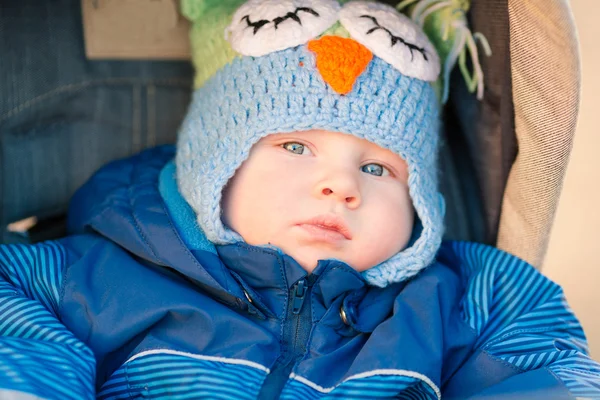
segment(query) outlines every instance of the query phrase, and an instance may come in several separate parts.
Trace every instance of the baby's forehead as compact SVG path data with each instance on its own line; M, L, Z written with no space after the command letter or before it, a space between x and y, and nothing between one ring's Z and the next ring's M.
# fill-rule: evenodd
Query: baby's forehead
M261 141L278 140L288 137L291 138L296 137L308 140L317 143L331 143L351 145L367 150L390 152L390 151L374 143L350 133L339 132L320 129L311 129L307 130L275 133L262 138Z

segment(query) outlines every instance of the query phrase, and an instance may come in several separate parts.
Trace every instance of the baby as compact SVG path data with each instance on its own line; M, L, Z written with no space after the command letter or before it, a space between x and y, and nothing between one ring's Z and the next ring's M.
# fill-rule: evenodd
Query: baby
M438 101L430 82L439 74L439 61L432 45L418 26L392 8L371 2L350 2L341 7L336 1L252 1L236 9L227 32L230 47L240 56L200 83L180 132L177 148L159 147L102 168L74 197L69 214L70 237L37 245L0 247L0 390L0 394L62 398L225 398L229 399L402 398L547 398L600 397L600 366L588 357L585 338L559 287L515 257L482 244L442 242L444 203L437 186Z

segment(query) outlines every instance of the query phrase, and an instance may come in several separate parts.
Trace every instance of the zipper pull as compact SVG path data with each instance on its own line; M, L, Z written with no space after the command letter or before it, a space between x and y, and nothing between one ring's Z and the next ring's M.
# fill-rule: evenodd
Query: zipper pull
M301 310L306 296L307 288L307 283L305 279L301 279L301 280L297 282L294 286L295 286L293 293L293 306L292 310L293 314L298 315Z

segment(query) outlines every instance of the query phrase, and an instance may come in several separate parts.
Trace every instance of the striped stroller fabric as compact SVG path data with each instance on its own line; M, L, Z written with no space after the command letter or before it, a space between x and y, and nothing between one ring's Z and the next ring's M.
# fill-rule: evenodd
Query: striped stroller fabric
M125 399L139 397L157 399L161 398L176 399L205 398L240 399L256 399L267 373L267 369L242 360L229 360L171 351L165 349L141 353L123 365L102 388L98 394L98 399ZM284 400L307 399L331 399L335 398L350 399L383 399L396 398L400 393L405 399L430 400L441 398L440 390L428 378L410 371L383 370L374 372L368 376L351 377L335 388L323 388L300 377L291 377L281 394L280 399Z
M102 388L98 394L98 399L128 399L133 397L152 398L186 399L197 398L214 398L248 400L256 399L258 392L267 373L267 369L242 360L215 359L217 357L205 357L166 350L157 350L137 355L122 366Z
M372 376L360 377L351 377L339 385L333 388L323 388L294 376L288 383L281 394L281 400L308 399L353 399L357 400L368 399L382 399L399 398L414 400L432 400L441 398L440 390L428 378L410 371L390 371L383 370L373 372Z
M594 397L600 394L600 369L597 363L590 359L584 333L577 319L567 303L561 288L525 262L493 247L464 242L454 242L453 248L463 261L464 276L470 276L462 306L464 317L478 334L477 347L509 363L524 372L546 367L560 378L573 395L580 397Z
M179 352L171 349L148 350L134 355L111 375L96 395L95 388L95 359L91 350L62 325L59 314L62 272L67 263L67 249L56 243L50 242L31 246L13 245L0 247L0 397L31 396L54 399L121 399L135 397L163 399L215 398L226 399L255 399L270 369L250 361ZM588 357L584 333L565 300L561 288L543 276L528 264L508 254L488 246L463 242L453 242L446 246L459 261L465 291L461 303L462 317L479 336L474 348L511 365L523 374L546 369L576 397L600 398L600 366ZM414 371L375 369L346 378L334 387L324 387L292 373L281 394L283 399L324 399L337 398L352 399L402 397L421 400L441 398L443 392L429 378Z
M95 360L91 350L75 337L58 319L58 308L61 270L65 263L65 251L59 244L49 242L32 246L18 245L0 246L0 390L28 393L44 398L71 399L87 399L94 398ZM13 392L6 392L8 396L13 396Z

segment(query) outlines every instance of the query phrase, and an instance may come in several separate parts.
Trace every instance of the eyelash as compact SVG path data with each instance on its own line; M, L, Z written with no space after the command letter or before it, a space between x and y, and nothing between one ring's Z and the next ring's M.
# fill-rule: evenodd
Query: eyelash
M312 14L314 16L319 17L320 15L314 9L307 7L298 7L293 12L289 12L285 15L274 18L272 21L266 20L261 20L254 22L250 21L250 16L246 15L242 17L240 21L246 20L248 27L253 27L253 34L255 34L265 25L273 21L275 29L278 29L278 25L288 19L292 19L298 23L298 24L302 25L302 21L297 14L301 11Z
M366 34L368 35L379 29L383 30L388 33L391 39L391 43L392 47L399 42L403 44L408 47L411 53L411 62L414 58L413 49L422 54L425 61L429 61L426 54L425 48L417 46L411 43L407 42L402 38L398 36L393 35L388 29L380 25L376 18L372 16L368 15L361 15L360 19L361 18L366 18L372 20L376 26L367 31Z
M293 144L297 144L301 146L310 151L310 149L308 149L308 146L300 142L290 141L291 142L286 142L282 144L278 145L287 151L293 154L299 155L303 155L301 154L299 154L287 149L286 146L286 145Z
M383 170L382 175L378 175L370 174L369 175L377 176L378 177L390 176L394 176L394 175L391 170L382 164L378 163L369 163L362 166L361 167L361 171L367 173L369 172L364 171L363 168L369 165L376 165L380 166ZM386 176L385 171L387 171L387 175Z
M369 175L381 177L386 176L395 176L395 175L390 168L380 163L375 163L371 162L361 166L361 172L364 167L372 164L380 166L384 171L383 175L379 175L369 174ZM293 144L297 144L304 147L304 148L308 148L308 146L302 143L298 142L290 141L291 142L286 142L279 145L279 147L281 147L285 150L293 154L299 155L303 155L301 154L295 153L291 151L286 148L286 145ZM387 170L387 175L385 175L385 170L386 172ZM368 172L362 171L366 173Z

